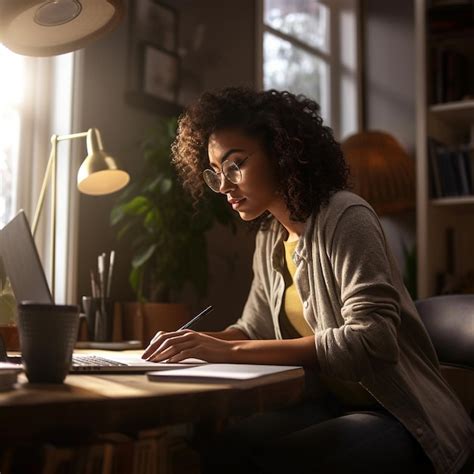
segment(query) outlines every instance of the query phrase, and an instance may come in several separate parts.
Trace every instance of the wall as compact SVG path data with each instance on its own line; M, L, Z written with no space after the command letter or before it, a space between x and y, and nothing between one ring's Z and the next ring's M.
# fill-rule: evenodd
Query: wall
M409 154L413 155L415 148L415 112L414 43L414 9L413 0L399 0L395 2L381 2L377 0L365 0L365 77L367 125L369 129L380 129L390 131L401 143Z
M365 13L364 31L365 65L366 123L367 129L384 130L392 134L402 145L411 157L415 158L415 138L416 124L415 120L414 35L414 0L399 0L395 2L382 2L378 0L363 0ZM415 211L381 219L391 247L401 268L404 267L404 247L410 249L415 243Z
M169 2L178 10L181 52L183 56L183 70L186 87L180 98L185 104L206 89L241 84L254 85L254 1L224 2L216 0L202 0L195 2L188 0ZM106 150L120 161L121 165L133 175L137 175L141 161L139 145L145 131L153 122L159 111L152 113L129 105L125 102L127 59L128 24L126 19L115 31L84 49L82 117L77 129L100 128ZM208 241L210 257L211 284L207 301L216 306L217 326L224 326L238 316L250 284L253 238L240 226L237 235L228 235L228 230L217 228L210 233ZM115 249L117 253L116 270L112 297L121 300L133 300L134 296L127 282L131 254L127 242L117 243L114 233L109 224L110 211L117 196L92 197L81 195L79 217L78 272L77 296L90 294L89 269L96 268L97 257L101 252ZM197 31L204 32L201 49L192 50ZM196 301L188 291L185 296L187 302L196 310L205 302ZM227 250L238 256L230 266L223 256Z
M255 45L255 0L224 2L217 0L177 0L169 3L179 10L180 26L180 43L183 62L183 80L185 88L179 98L186 104L204 90L234 84L254 85L255 71L254 55ZM366 0L366 38L367 122L369 127L390 130L412 155L414 148L413 7L412 0L389 2ZM82 119L77 129L83 130L95 125L101 130L106 148L133 176L140 167L139 145L145 129L153 123L155 114L130 106L125 102L128 28L125 21L118 29L85 49L84 54ZM210 291L205 301L196 301L190 292L186 292L185 299L196 310L208 303L214 304L216 310L202 329L223 327L237 317L245 300L251 278L252 235L241 225L237 234L232 236L227 229L215 228L208 236L210 272ZM78 296L89 293L89 269L96 266L97 254L114 248L117 252L117 270L112 296L121 300L130 300L134 298L127 281L130 257L130 252L126 243L117 243L114 233L109 224L109 215L115 196L95 198L80 195ZM412 242L414 231L414 215L385 220L384 225L399 262L403 263L401 244ZM194 45L204 31L201 48L194 49Z

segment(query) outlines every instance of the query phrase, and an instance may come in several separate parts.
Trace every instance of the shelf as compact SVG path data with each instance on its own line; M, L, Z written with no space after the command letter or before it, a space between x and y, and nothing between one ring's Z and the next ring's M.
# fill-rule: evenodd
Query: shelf
M430 106L429 111L436 116L443 120L459 126L469 126L474 124L474 100L465 100L461 101L438 104Z
M467 196L457 196L431 199L431 204L435 206L450 206L465 205L469 205L474 204L474 196L471 195Z
M469 56L473 55L474 49L474 42L471 40L474 36L474 29L465 29L457 32L453 32L441 33L434 35L429 35L427 39L429 44L434 45L438 47L447 47L452 48Z
M471 18L454 15L452 6L459 3L445 2L439 3L428 0L415 0L415 75L416 119L417 183L417 215L416 228L417 250L417 298L423 298L435 295L439 290L439 275L454 268L460 276L473 270L472 243L474 236L474 193L461 195L441 196L440 191L460 192L460 187L467 192L465 178L469 179L474 166L472 159L474 144L474 93L470 66L468 71L458 74L464 69L463 60L470 65L474 58L474 25ZM456 24L448 31L440 31L442 26L452 21ZM445 148L440 159L437 152L435 142L439 142L439 146ZM469 161L465 161L464 151L469 151ZM438 32L433 32L434 26L439 26ZM428 138L435 139L433 143L428 143ZM463 186L459 186L458 180L463 180ZM466 11L472 12L468 4ZM456 186L451 187L453 178ZM430 9L434 4L436 11Z
M471 41L473 37L474 33L474 27L465 27L461 29L459 29L440 32L428 32L428 40L437 42L454 41L467 41L465 40Z

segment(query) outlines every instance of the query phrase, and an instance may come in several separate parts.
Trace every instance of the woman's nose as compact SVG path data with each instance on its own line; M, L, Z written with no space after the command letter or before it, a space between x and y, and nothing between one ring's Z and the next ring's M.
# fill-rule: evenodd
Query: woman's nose
M229 190L234 188L235 186L225 175L224 173L221 173L220 177L220 181L219 192L223 194L226 194Z

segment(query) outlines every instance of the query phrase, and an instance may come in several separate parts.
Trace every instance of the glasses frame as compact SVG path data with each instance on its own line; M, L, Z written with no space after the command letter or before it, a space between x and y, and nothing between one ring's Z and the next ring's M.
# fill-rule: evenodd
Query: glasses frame
M203 179L206 184L213 192L220 193L220 189L222 185L222 176L224 176L226 180L233 184L239 184L242 180L242 173L241 166L245 163L252 153L246 155L244 159L238 164L234 161L225 161L222 166L220 172L217 172L210 168L205 169L202 173ZM226 163L229 163L228 168L231 166L235 167L238 174L238 178L230 179L228 175L229 170L224 169ZM219 182L217 189L214 188L206 178L206 176L213 176L208 179L218 178Z

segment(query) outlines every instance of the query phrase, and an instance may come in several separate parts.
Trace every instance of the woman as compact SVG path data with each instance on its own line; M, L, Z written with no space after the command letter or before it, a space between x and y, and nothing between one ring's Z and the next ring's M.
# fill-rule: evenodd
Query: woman
M420 472L431 464L441 473L457 472L467 459L472 437L472 427L463 408L440 375L436 354L403 283L374 210L362 199L346 190L348 172L342 153L329 128L324 126L316 103L304 97L277 91L257 92L243 88L230 88L214 93L205 93L180 119L177 138L173 146L174 161L185 185L197 200L202 196L204 182L215 192L222 193L243 220L259 222L253 266L254 278L241 319L224 331L212 333L185 331L157 334L143 356L149 360L176 362L192 356L211 362L223 362L301 365L317 374L325 394L284 411L256 416L230 428L217 442L223 455L208 462L208 467L235 472L356 472L359 461L367 472Z

